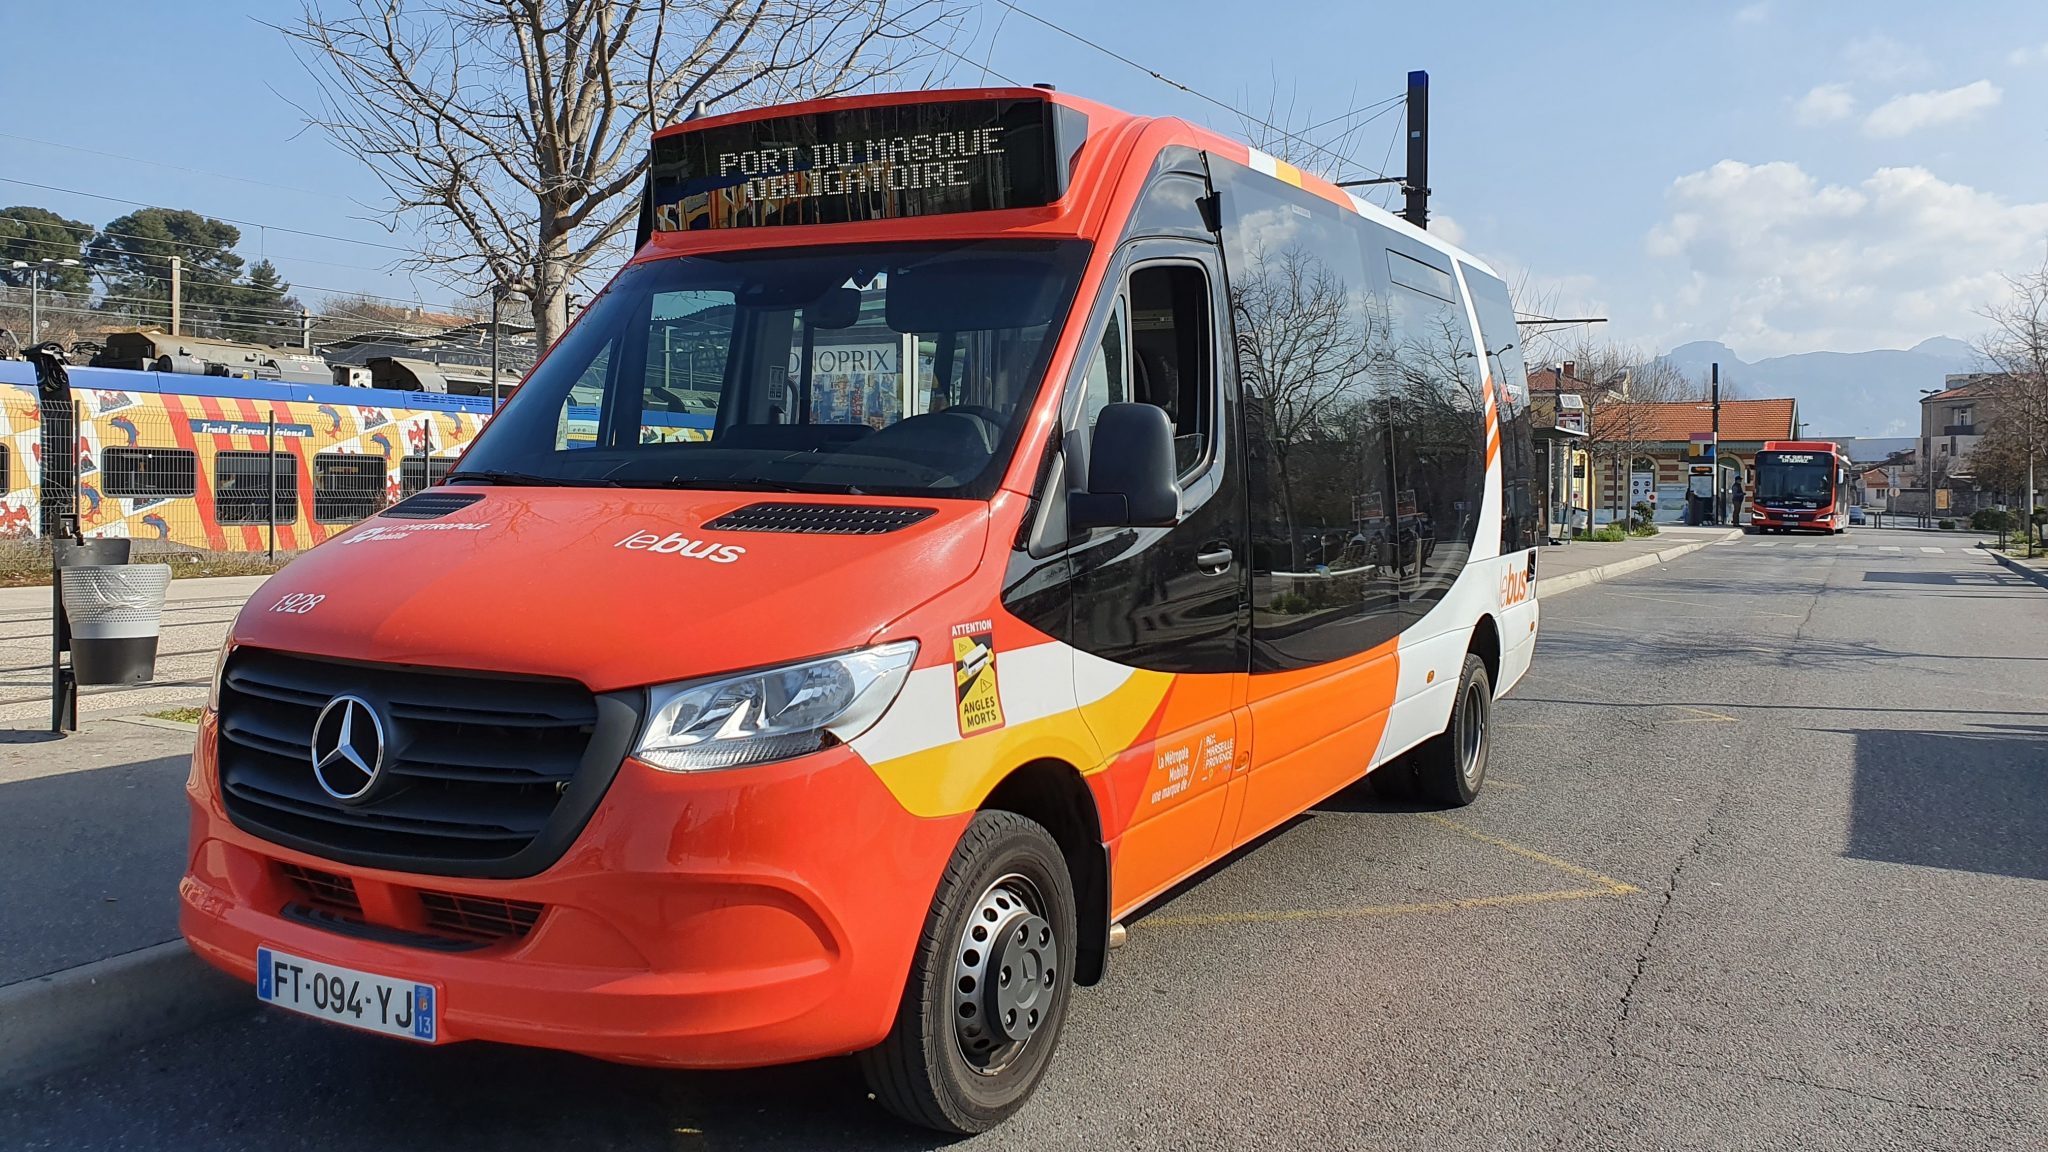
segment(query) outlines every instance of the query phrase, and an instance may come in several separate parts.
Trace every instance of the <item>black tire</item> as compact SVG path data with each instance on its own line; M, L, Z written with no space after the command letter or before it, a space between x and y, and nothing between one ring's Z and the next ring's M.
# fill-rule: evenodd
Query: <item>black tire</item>
M860 1055L862 1070L878 1102L904 1120L944 1133L966 1135L987 1131L1016 1111L1035 1089L1055 1051L1071 992L1077 941L1076 901L1064 856L1054 838L1038 823L1006 811L981 811L971 820L942 876L919 943L894 1026L882 1044ZM1043 1003L1037 1026L1020 1040L1007 1039L984 1008L996 1004L999 988L1027 988ZM1042 927L1051 931L1050 949L1041 940L1032 954L975 948L974 928L1001 924L1004 944L1013 949L1011 929L1034 935ZM972 977L962 975L966 956L989 978L969 992ZM1003 900L1005 896L1036 907L1023 919ZM980 1028L981 1037L970 1041L960 1033L966 1027ZM998 966L1019 976L998 985ZM994 917L984 925L975 912ZM989 1025L955 1023L982 1019Z
M1490 748L1493 692L1485 664L1476 654L1467 654L1446 730L1417 748L1412 758L1415 787L1423 798L1446 805L1461 807L1475 801L1483 786Z

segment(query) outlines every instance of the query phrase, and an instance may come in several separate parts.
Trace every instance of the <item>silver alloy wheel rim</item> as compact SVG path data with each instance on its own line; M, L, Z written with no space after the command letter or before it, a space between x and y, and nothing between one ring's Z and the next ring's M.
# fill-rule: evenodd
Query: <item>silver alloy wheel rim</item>
M1039 1030L1049 1024L1059 981L1057 936L1044 912L1045 903L1035 884L1014 872L995 880L976 902L954 948L955 965L949 1006L956 1043L965 1062L976 1073L994 1077L1013 1064Z
M1468 787L1476 786L1481 768L1481 754L1484 747L1485 731L1487 720L1485 695L1476 681L1467 685L1463 712L1461 760L1462 772Z

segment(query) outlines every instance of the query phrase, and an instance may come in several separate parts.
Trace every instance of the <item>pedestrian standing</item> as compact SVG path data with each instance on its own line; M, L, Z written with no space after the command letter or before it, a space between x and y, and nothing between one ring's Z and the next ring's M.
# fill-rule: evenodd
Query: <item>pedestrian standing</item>
M1733 474L1730 491L1730 502L1731 516L1730 523L1737 526L1741 525L1741 513L1744 494L1744 488L1740 469Z

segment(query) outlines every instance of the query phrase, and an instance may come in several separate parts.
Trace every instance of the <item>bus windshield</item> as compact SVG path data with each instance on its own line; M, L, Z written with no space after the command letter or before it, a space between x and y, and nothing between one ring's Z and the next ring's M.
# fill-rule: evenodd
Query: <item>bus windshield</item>
M1824 503L1831 499L1834 464L1832 456L1813 452L1760 453L1756 459L1757 479L1754 500L1761 501L1796 499Z
M1086 258L1086 243L1072 240L884 244L715 253L642 263L623 272L521 386L448 480L985 497L992 491L1038 388Z

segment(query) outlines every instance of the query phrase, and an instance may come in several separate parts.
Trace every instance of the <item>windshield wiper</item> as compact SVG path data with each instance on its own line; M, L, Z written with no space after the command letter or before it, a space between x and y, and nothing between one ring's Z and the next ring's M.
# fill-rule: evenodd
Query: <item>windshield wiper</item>
M447 475L444 482L453 483L468 480L479 480L491 483L512 486L566 487L579 487L618 486L616 482L602 479L553 477L507 470L465 470Z

